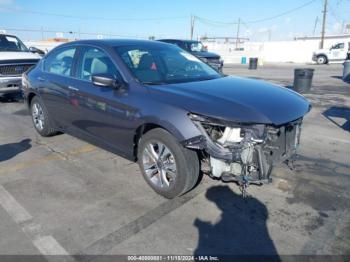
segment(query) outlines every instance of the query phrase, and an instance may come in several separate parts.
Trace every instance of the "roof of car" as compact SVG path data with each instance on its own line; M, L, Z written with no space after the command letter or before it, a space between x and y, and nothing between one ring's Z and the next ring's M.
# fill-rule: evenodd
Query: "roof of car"
M189 43L200 42L196 40L191 40L177 39L160 39L157 41L166 41L181 42L185 42Z
M19 38L17 36L9 34L6 34L0 33L0 36L6 36L10 37Z
M65 44L63 45L78 44L88 44L102 46L106 46L115 47L120 46L141 45L146 45L150 46L155 45L153 46L160 45L166 45L166 43L158 42L160 41L149 40L129 39L93 39L91 40L79 40L71 42Z

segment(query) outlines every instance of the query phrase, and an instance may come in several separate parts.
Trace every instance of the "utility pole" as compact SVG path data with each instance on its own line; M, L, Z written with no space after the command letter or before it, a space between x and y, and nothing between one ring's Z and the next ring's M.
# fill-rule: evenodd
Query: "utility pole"
M241 20L239 17L237 27L236 43L236 50L238 50L239 39L240 27Z
M328 4L328 0L324 0L323 18L322 28L321 39L320 48L323 49L324 47L324 42L326 26L327 10Z
M315 34L318 22L318 15L315 20L315 22L313 32L313 37Z
M191 22L190 26L191 25L190 34L190 38L192 41L194 33L195 20L195 16L193 15L191 15Z

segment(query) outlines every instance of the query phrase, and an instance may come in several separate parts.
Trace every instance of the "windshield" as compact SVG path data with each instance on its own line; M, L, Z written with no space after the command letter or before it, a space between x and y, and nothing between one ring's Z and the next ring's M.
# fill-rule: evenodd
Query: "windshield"
M17 37L5 35L0 35L0 51L5 51L24 52L28 52L29 50L27 48Z
M135 77L141 82L145 84L164 84L200 81L214 79L222 76L209 66L198 59L194 56L179 48L173 45L169 45L167 46L133 46L115 47L116 51Z
M205 49L202 43L200 42L191 42L189 45L191 51L194 52L200 52L205 50Z

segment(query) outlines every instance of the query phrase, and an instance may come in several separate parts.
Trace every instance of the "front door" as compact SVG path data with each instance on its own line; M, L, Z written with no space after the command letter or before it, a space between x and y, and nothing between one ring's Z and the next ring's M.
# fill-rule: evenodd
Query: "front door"
M337 60L342 61L346 59L347 53L348 51L346 47L345 48L345 43L338 43L331 48L330 55L329 59L332 60Z
M71 93L70 102L76 112L72 115L76 117L71 121L71 126L80 132L93 138L99 143L103 143L116 149L121 152L131 151L132 147L130 139L130 135L132 130L131 123L135 114L135 109L130 106L130 91L126 90L122 92L114 87L105 87L97 86L92 83L92 75L104 75L113 77L117 79L121 77L115 65L105 51L95 47L86 46L81 49L80 54L80 58L77 67L74 86L77 87L76 92Z

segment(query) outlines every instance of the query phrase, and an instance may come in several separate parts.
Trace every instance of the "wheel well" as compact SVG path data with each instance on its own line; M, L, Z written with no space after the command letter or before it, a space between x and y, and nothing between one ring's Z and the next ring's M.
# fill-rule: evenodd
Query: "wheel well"
M36 94L34 93L30 93L27 98L27 104L29 108L31 103L31 102L35 95L36 97Z
M138 144L141 137L148 132L153 129L157 128L161 128L165 130L166 130L165 128L159 125L151 123L146 123L137 128L135 133L134 140L134 148L133 153L135 161L137 161L137 156ZM169 132L168 129L167 131Z

